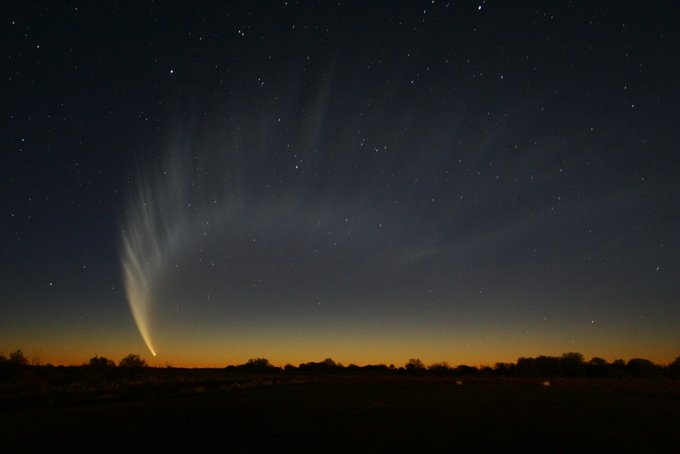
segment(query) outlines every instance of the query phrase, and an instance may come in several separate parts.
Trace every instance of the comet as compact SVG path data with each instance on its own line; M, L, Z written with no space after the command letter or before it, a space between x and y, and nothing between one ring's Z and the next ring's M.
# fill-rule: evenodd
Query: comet
M144 178L140 176L137 180L136 190L128 202L121 238L121 262L124 286L129 307L142 339L153 356L157 355L153 322L162 303L159 299L160 291L168 280L168 264L180 253L189 229L187 219L186 207L187 203L186 167L182 167L180 160L176 157L167 161L164 168L148 171L152 178Z

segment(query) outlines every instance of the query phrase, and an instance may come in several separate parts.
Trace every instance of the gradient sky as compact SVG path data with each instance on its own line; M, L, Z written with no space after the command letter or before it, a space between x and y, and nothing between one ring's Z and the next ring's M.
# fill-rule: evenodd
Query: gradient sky
M672 2L512 2L508 1L195 2L190 6L78 2L5 4L2 8L3 56L1 94L0 352L18 349L54 364L80 364L96 354L116 359L134 351L155 365L222 366L264 356L279 365L332 358L343 363L404 363L410 358L477 365L570 351L611 359L641 357L665 364L680 355L680 89L677 27L680 11ZM133 320L124 285L125 238L149 293L148 329L159 356L152 357Z

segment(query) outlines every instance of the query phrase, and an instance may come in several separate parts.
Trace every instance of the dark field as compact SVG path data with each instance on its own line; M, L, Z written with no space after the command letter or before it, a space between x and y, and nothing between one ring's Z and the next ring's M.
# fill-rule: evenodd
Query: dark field
M52 450L133 452L150 451L212 452L349 451L482 451L508 449L545 452L618 450L633 451L676 451L680 445L680 383L676 381L639 382L594 380L553 381L550 387L543 387L538 380L496 380L474 379L457 386L453 380L364 377L321 377L307 383L285 383L239 388L206 390L198 388L189 393L153 397L142 395L63 403L32 402L4 405L0 413L0 430L3 445L12 452Z

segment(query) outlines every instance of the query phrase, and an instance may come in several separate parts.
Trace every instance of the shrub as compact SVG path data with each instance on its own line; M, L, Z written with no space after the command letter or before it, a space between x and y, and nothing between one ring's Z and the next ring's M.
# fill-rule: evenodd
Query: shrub
M142 359L139 355L130 353L119 361L119 367L127 368L136 369L142 368L147 366L146 361Z
M24 366L28 364L28 360L21 349L17 349L17 350L11 353L9 357L9 362L14 365L17 366Z
M114 361L109 359L105 357L100 357L96 356L91 358L87 364L88 367L99 369L111 368L116 366Z
M270 363L268 359L264 358L251 358L244 365L238 366L248 371L259 372L270 372L277 368Z
M679 355L672 363L668 365L667 369L669 374L672 378L680 378L680 357Z
M410 358L412 359L409 359L405 366L407 372L412 373L420 373L425 372L426 368L423 362L419 359L415 358Z

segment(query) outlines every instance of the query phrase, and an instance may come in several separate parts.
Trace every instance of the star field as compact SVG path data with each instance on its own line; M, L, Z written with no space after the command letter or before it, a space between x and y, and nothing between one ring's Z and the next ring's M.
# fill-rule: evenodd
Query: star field
M2 162L2 231L0 269L0 350L40 351L46 361L80 363L96 353L116 357L129 352L148 353L129 308L130 282L147 298L143 312L160 364L219 366L264 356L278 364L331 358L348 363L400 363L409 358L475 364L570 351L611 359L641 357L664 363L676 357L679 343L680 207L679 98L676 26L679 10L668 3L621 4L616 2L286 2L174 5L93 5L82 3L3 6Z

